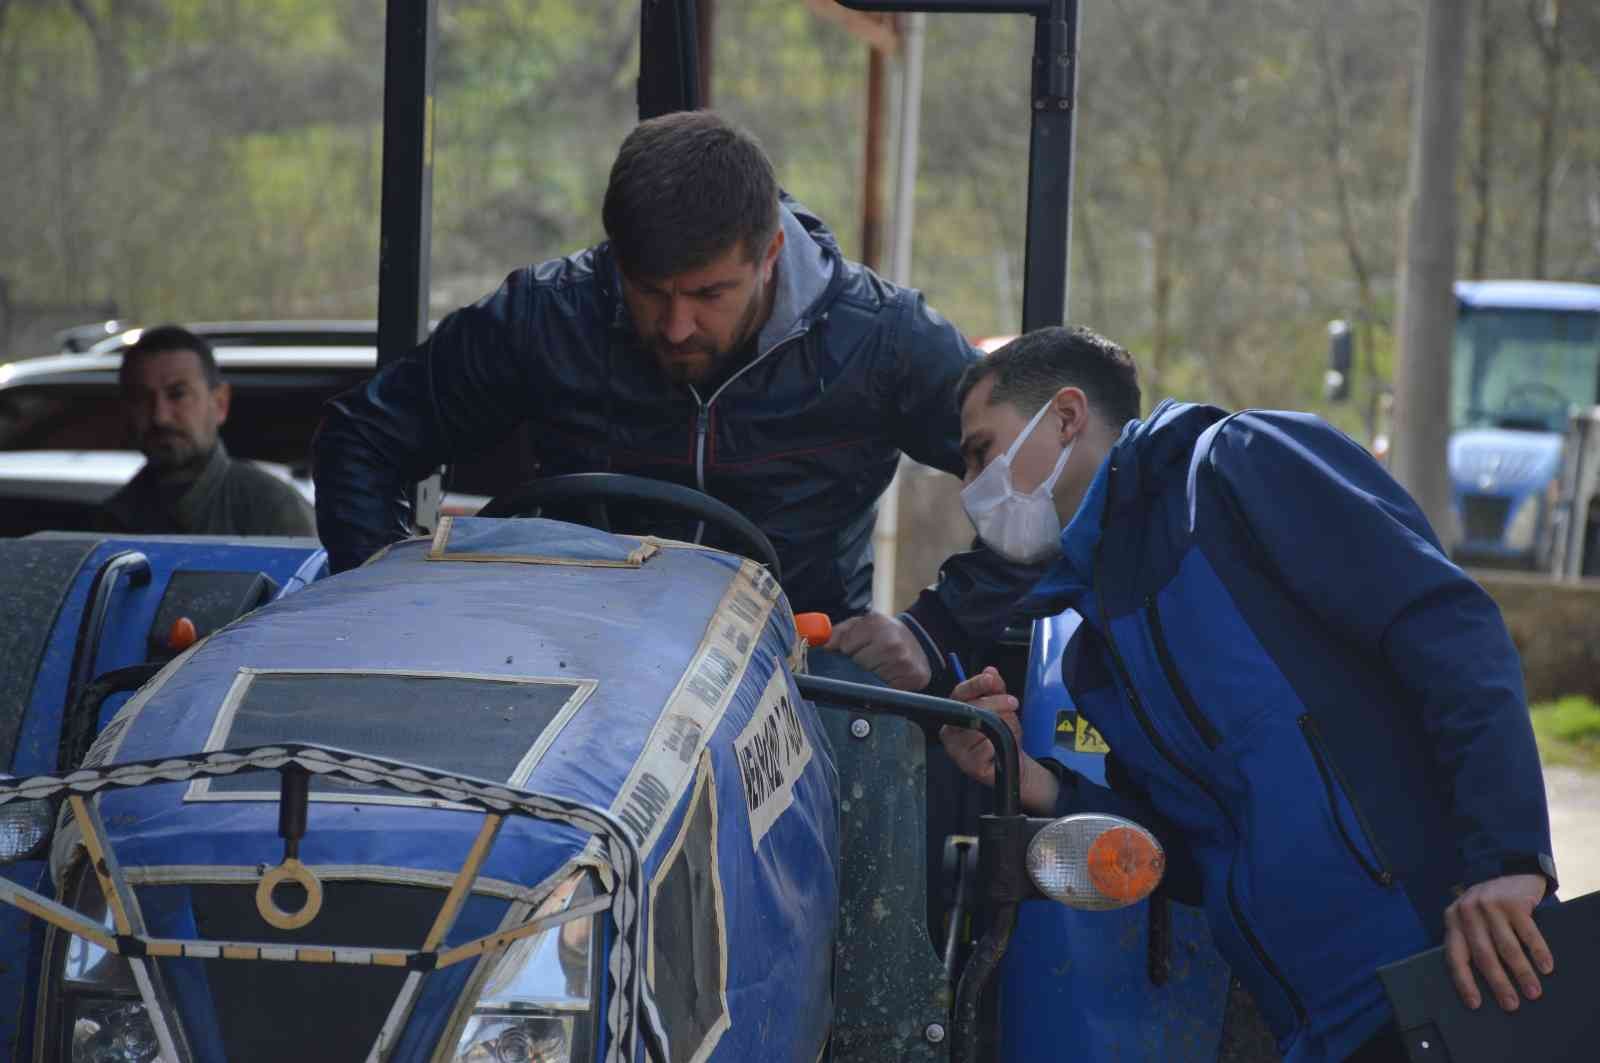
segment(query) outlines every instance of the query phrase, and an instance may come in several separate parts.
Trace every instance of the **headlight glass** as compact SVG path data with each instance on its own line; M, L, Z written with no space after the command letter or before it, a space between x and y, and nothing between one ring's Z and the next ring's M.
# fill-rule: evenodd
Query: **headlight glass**
M35 855L51 835L54 819L54 811L49 800L14 801L0 807L0 865L26 859Z
M469 1022L462 1040L462 1051L458 1058L465 1063L567 1063L572 1057L573 1021L571 1016L527 1016L475 1014Z
M142 1003L121 999L83 998L76 1002L71 1013L71 1060L75 1063L162 1063L163 1059L154 1029Z
M80 938L68 936L61 960L59 989L66 1044L71 1063L174 1063L162 1055L154 1027L140 998L128 961ZM79 876L72 907L114 932L114 925L96 876L85 868Z
M460 1063L566 1063L586 1058L593 1034L594 937L597 929L593 917L571 921L511 944L494 964L458 1042L456 1058ZM593 874L584 871L562 882L533 916L554 915L596 895Z

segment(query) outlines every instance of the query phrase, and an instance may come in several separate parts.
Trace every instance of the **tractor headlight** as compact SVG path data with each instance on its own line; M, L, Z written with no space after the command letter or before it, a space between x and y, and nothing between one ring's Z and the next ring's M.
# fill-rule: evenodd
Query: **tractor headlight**
M59 980L62 1023L67 1044L66 1058L73 1063L175 1063L162 1056L155 1030L138 992L128 961L76 936L67 937ZM114 927L95 875L84 869L78 880L73 908L114 932Z
M1111 910L1141 901L1157 887L1164 872L1164 852L1152 833L1130 820L1106 814L1077 814L1053 821L1037 832L1028 847L1025 864L1033 882L1044 896L1080 910Z
M51 836L54 820L54 808L48 800L21 800L0 806L0 866L35 857Z
M511 944L495 963L467 1020L454 1057L459 1063L563 1063L586 1058L593 1045L594 936L597 929L593 916L562 924ZM593 875L583 871L557 887L535 915L553 915L595 895Z
M1508 548L1520 551L1533 549L1536 544L1540 512L1541 508L1537 492L1526 495L1518 504L1505 535L1505 543Z
M487 1015L478 1013L470 1020L463 1037L458 1057L464 1063L567 1063L572 1057L572 1020L570 1016L528 1015Z
M163 1059L153 1026L143 1005L136 1001L86 998L75 1003L71 1033L71 1060L75 1063L161 1063Z

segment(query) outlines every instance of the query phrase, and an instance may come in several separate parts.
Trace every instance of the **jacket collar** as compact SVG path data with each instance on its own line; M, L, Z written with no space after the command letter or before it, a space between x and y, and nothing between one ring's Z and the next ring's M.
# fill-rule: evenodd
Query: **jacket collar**
M1111 477L1112 454L1102 461L1074 516L1060 536L1061 554L1039 582L1022 600L1020 607L1025 614L1037 616L1053 615L1072 606L1091 586L1094 560L1101 537Z
M1142 521L1149 499L1165 490L1175 477L1187 478L1188 466L1196 442L1205 429L1227 414L1218 407L1165 400L1146 419L1130 421L1100 467L1075 515L1061 534L1061 556L1020 605L1030 615L1051 615L1078 604L1094 583L1096 562L1105 530L1121 521Z
M757 357L763 357L781 344L806 330L828 291L838 266L839 252L821 221L808 214L808 218L824 236L823 240L815 237L800 215L790 208L790 201L779 205L780 223L785 234L785 242L774 273L775 290L771 313L758 334Z

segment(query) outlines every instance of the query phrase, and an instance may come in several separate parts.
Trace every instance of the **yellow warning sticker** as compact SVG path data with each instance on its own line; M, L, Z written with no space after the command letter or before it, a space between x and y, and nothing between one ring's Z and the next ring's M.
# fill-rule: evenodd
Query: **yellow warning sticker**
M1076 728L1074 746L1075 751L1084 753L1105 754L1109 752L1110 748L1101 735L1082 715L1078 714L1076 720Z
M1073 750L1081 753L1104 754L1109 752L1109 746L1098 731L1079 714L1068 709L1057 713L1055 732L1056 743L1060 745L1070 745Z

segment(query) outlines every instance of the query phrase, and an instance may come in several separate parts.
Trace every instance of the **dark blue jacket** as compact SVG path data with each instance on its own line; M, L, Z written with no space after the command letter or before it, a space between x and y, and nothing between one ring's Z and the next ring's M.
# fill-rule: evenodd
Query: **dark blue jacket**
M828 612L837 620L868 609L872 578L872 536L878 499L893 477L900 455L961 475L956 385L976 354L957 329L929 308L919 292L893 285L844 257L823 223L787 197L782 219L787 238L778 267L775 306L746 362L717 387L699 391L669 382L633 333L608 244L514 272L494 294L443 319L424 345L333 402L314 446L318 528L336 571L349 568L406 534L405 488L435 467L479 455L526 422L543 475L601 471L631 473L697 487L734 507L760 526L776 547L793 608ZM909 609L938 676L947 653L998 635L1015 604L1043 569L1009 564L984 548L951 557L934 586ZM648 531L688 539L695 528L654 520ZM620 528L648 530L622 513Z
M1062 538L1063 558L1035 592L1035 605L1075 609L1085 617L1063 659L1064 680L1080 711L1105 735L1116 761L1112 793L1068 774L1061 809L1108 808L1149 820L1170 845L1176 878L1192 873L1217 946L1254 996L1290 1061L1341 1060L1390 1016L1375 969L1442 941L1442 915L1458 888L1513 871L1554 874L1542 777L1523 692L1520 663L1493 600L1446 557L1417 505L1361 447L1314 416L1244 411L1166 402L1146 422L1130 421Z

